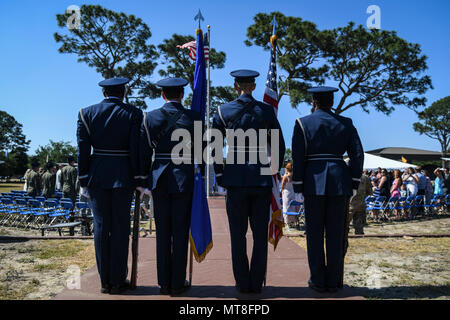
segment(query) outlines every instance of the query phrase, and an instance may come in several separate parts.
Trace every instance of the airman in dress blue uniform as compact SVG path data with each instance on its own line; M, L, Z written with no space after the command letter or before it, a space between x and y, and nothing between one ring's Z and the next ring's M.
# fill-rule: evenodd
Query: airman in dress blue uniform
M350 196L355 194L359 184L363 166L364 154L360 139L351 119L337 115L330 110L333 104L333 93L339 89L328 87L316 87L308 90L313 96L314 112L310 115L296 120L292 139L293 179L294 192L304 194L304 203L306 218L306 231L308 260L311 275L309 285L312 289L322 292L327 291L334 292L342 286L342 276L343 270L345 217ZM350 160L348 165L344 162L343 156L346 151ZM324 231L326 238L326 260L324 252Z
M226 206L230 229L233 271L236 283L236 289L242 293L257 293L261 291L265 275L267 260L268 226L270 215L270 205L272 182L272 175L261 174L261 170L269 167L268 161L248 161L256 154L267 154L264 144L270 145L270 130L265 142L259 141L259 135L255 146L248 139L241 145L232 141L227 136L228 154L232 153L233 163L229 163L229 155L225 165L216 162L214 166L217 184L227 189ZM255 79L260 73L250 70L237 70L230 73L235 79L234 87L239 97L235 100L219 107L213 119L212 127L221 131L224 137L228 129L241 129L246 132L251 129L257 132L261 129L275 129L279 131L277 152L280 160L284 158L285 145L280 126L273 107L252 97L252 93L256 86ZM247 255L246 236L249 220L253 236L253 249L250 266ZM239 163L238 159L239 155L246 157L244 163ZM282 162L281 160L277 169L281 168ZM260 148L265 149L260 153Z
M194 146L194 121L199 121L201 129L201 117L199 113L184 108L181 102L184 95L184 87L188 84L187 80L179 78L169 78L158 81L156 85L162 88L162 96L166 103L160 108L144 114L141 130L140 157L140 175L142 179L141 187L150 189L154 203L154 211L156 227L157 251L157 266L158 282L161 294L181 294L191 286L186 279L187 256L192 200L194 184L194 162L193 158ZM178 129L185 129L190 135L190 140L172 141L172 133ZM175 147L181 143L183 147L184 153L171 154ZM152 164L153 153L155 158Z
M97 265L100 276L102 287L101 292L106 293L117 294L127 289L128 284L126 280L130 227L130 214L132 195L138 181L139 149L139 131L142 120L142 112L135 107L122 102L126 92L125 84L130 80L126 78L112 78L100 82L105 98L102 102L80 110L77 125L78 155L78 168L79 180L83 195L89 195L94 218L94 239ZM91 146L94 151L91 155Z

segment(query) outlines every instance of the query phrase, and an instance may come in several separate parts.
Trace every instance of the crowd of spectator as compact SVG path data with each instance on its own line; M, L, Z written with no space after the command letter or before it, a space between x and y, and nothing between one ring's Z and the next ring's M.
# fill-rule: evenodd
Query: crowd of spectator
M373 171L364 170L364 174L370 177L374 196L399 197L405 197L421 195L425 196L425 201L428 202L434 194L444 196L450 192L450 176L448 168L436 168L433 173L436 178L432 179L429 172L419 167L414 168L410 167L402 172L401 170L390 170L379 168Z

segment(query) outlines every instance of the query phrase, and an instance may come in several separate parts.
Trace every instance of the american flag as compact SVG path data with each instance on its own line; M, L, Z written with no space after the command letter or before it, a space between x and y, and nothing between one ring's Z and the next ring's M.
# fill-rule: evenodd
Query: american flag
M284 225L284 221L281 209L280 196L279 192L280 188L277 174L272 174L272 187L270 212L269 231L269 242L273 245L275 250L279 240L283 237L282 229ZM272 106L276 114L278 110L278 94L277 87L276 50L276 41L274 41L271 56L265 91L263 101ZM272 168L273 172L276 172L277 168ZM269 150L269 157L270 155L270 148Z
M263 101L270 105L274 107L276 114L278 110L278 101L277 82L276 77L277 79L276 56L276 51L274 47L271 53L271 57L268 75L267 78L265 91Z
M194 61L196 61L196 48L197 46L196 41L192 41L181 45L177 45L177 48L184 49L189 49L190 53L189 52L189 57ZM204 40L204 45L205 61L208 61L209 59L209 41L208 34L206 34Z

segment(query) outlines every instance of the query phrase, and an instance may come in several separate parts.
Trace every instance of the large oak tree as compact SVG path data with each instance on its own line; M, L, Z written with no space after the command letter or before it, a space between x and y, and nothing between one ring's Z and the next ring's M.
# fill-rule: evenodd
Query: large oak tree
M278 37L278 65L282 75L278 81L280 99L285 95L289 95L292 107L296 107L302 102L309 102L310 98L306 91L310 87L332 81L338 85L341 95L340 101L335 101L333 109L338 114L357 106L367 113L372 109L389 115L399 105L415 110L426 105L425 92L432 87L431 78L425 74L427 69L426 56L422 54L420 45L411 43L401 38L393 31L366 29L351 22L347 26L328 30L318 30L314 24L297 17L284 16L281 12L273 12L269 14L259 13L254 18L254 23L248 27L246 44L259 46L266 50L270 49L270 37L272 33L271 21L275 16L279 25L276 33Z
M146 97L155 98L159 92L150 79L157 64L158 53L155 46L148 42L152 35L149 27L142 20L133 15L112 11L97 5L82 5L80 9L80 28L67 29L67 22L72 13L56 14L58 26L64 29L64 33L55 33L54 37L57 43L61 44L58 52L76 54L78 58L78 62L82 62L93 68L105 78L110 78L116 76L122 76L131 79L128 85L129 93L125 100L145 109L147 105L145 101Z
M419 122L414 123L413 126L414 130L432 139L438 140L441 146L441 150L443 157L447 156L448 149L450 148L450 96L445 97L432 103L429 107L418 113Z

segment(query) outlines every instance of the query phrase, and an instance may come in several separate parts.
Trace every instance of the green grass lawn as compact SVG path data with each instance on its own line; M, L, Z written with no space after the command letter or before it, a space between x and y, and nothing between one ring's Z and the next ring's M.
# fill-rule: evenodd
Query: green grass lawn
M12 190L23 190L23 183L0 183L0 192L9 192Z

